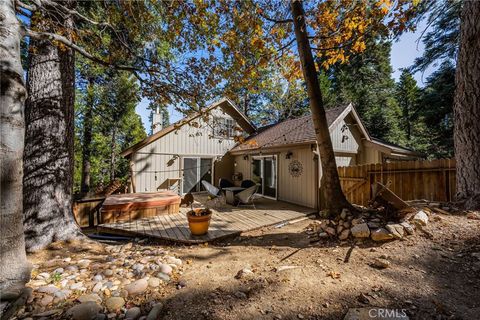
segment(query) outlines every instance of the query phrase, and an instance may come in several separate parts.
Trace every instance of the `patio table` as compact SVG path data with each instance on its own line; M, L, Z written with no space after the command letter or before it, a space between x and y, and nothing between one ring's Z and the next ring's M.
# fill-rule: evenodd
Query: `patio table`
M228 187L222 189L225 190L226 196L226 203L231 205L235 205L235 194L241 191L245 190L245 188L239 187Z

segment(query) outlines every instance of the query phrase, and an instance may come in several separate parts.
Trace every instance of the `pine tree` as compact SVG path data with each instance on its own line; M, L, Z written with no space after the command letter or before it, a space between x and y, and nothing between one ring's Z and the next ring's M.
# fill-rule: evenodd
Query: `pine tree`
M335 104L342 104L353 103L369 131L374 137L387 140L394 143L405 144L405 135L401 129L399 123L402 112L394 96L395 92L395 83L391 76L392 72L392 68L390 64L390 57L391 43L382 39L370 39L368 42L368 49L363 52L352 57L349 63L345 64L337 64L328 71L332 84L332 91L336 93L336 99Z
M453 64L447 61L442 64L440 68L429 76L426 81L426 85L422 90L419 105L419 115L424 126L421 130L424 134L417 133L417 141L412 143L416 150L423 152L433 158L448 158L453 156L453 104L455 85L455 68Z
M399 81L397 85L396 92L397 101L402 112L402 117L400 122L400 126L405 132L408 145L411 141L413 133L413 128L415 120L418 119L418 101L420 96L420 92L416 82L411 73L407 70L403 68Z

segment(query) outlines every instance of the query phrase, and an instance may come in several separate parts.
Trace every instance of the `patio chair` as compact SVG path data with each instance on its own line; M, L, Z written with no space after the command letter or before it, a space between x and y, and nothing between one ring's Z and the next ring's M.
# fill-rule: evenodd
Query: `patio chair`
M250 188L256 185L256 183L251 180L243 180L241 183L241 187L244 188Z
M235 195L235 198L238 202L237 207L241 205L252 205L255 210L256 208L254 202L254 201L257 197L256 193L258 189L259 186L255 184L255 185L248 188L240 192Z
M224 192L223 189L225 188L232 187L235 185L232 182L227 179L223 178L220 178L219 181L219 187L220 191Z
M219 201L222 197L221 190L210 183L204 180L200 181L207 192L214 202L215 206L218 206L218 199Z

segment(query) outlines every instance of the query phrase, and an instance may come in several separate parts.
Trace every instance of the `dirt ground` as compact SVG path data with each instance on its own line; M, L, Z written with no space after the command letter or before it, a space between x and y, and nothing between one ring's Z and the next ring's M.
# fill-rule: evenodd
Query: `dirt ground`
M411 319L480 319L480 220L468 220L465 216L437 215L426 228L433 237L419 231L405 239L381 243L328 240L313 242L305 230L312 221L307 220L279 228L269 228L244 234L239 237L214 244L189 246L175 246L149 243L144 246L161 246L186 262L184 270L176 280L186 287L170 286L161 294L164 305L161 319L342 319L350 307L374 307L404 309ZM371 266L373 260L379 257L387 258L391 263L390 268L378 269ZM237 273L244 268L254 271L236 278ZM45 257L38 254L29 258L37 262ZM295 267L281 270L284 266Z

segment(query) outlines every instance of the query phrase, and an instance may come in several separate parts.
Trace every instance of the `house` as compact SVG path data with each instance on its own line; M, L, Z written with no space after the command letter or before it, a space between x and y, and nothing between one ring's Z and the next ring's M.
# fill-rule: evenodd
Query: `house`
M319 192L321 177L321 169L312 119L310 115L285 121L258 129L226 98L203 110L162 129L155 128L153 135L122 152L122 156L130 158L133 192L151 192L161 189L171 189L173 185L179 193L202 191L201 180L206 180L216 185L220 177L231 178L238 184L240 180L251 180L259 184L258 193L265 197L288 202L312 208L319 208ZM371 137L359 117L352 104L326 110L327 119L338 166L347 166L397 160L412 160L421 157L419 153ZM244 136L240 143L234 137Z
M259 129L242 143L232 148L229 153L234 159L233 173L256 182L260 185L258 193L266 197L280 200L313 208L319 208L319 192L321 177L321 166L318 160L318 153L312 117L309 115L302 117L285 121ZM371 137L359 117L354 107L350 104L326 110L326 115L336 159L337 166L347 166L361 164L377 163L394 160L414 160L422 156L418 153Z
M255 126L241 113L229 99L222 99L206 108L164 128L161 127L161 116L158 111L153 114L152 119L153 134L122 152L121 156L128 158L130 163L131 187L131 192L153 192L163 189L174 190L181 194L202 191L201 179L213 183L221 177L226 175L230 176L230 171L226 173L221 169L231 167L225 163L228 159L222 160L223 156L236 145L235 136L253 134L256 130Z

